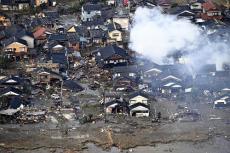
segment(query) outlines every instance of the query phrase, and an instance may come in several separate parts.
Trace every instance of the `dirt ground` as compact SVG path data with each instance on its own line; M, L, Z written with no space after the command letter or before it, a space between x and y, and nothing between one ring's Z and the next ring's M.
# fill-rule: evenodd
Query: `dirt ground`
M210 153L214 152L223 153L227 153L229 148L230 138L230 110L219 110L213 109L211 105L206 103L198 103L187 107L195 109L201 113L201 120L194 122L171 122L167 120L164 120L160 123L152 123L150 118L137 118L120 115L116 116L106 116L108 122L104 123L104 118L95 122L81 125L75 120L73 119L60 123L57 116L57 122L50 120L43 123L36 124L18 125L8 124L0 125L0 153L12 152L17 153L37 152L46 153L51 152L55 153L62 152L95 152L96 150L99 152L120 152L121 150L129 152L166 152L174 152L187 153L191 152L202 153L206 152ZM165 101L163 102L157 107L158 103L154 105L164 113L161 115L166 117L176 111L177 104Z

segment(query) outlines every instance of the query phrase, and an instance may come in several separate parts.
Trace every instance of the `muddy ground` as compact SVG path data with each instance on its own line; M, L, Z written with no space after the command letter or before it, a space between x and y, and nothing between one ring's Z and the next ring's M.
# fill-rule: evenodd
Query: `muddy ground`
M58 122L58 114L55 122L52 118L43 123L21 125L8 124L0 125L0 152L12 152L16 153L39 152L45 153L50 152L92 152L106 150L110 152L130 151L137 152L187 152L189 147L197 153L204 153L204 151L209 153L218 151L218 153L227 153L230 145L226 145L230 143L230 110L219 110L213 109L211 105L206 103L198 103L187 106L196 109L201 113L201 120L194 122L172 122L168 120L164 120L160 123L152 123L150 118L138 118L121 115L115 116L108 116L105 118L109 121L104 123L104 118L98 120L92 123L87 123L82 125L77 121L73 119L67 120L63 122ZM177 104L165 101L157 108L165 113L161 114L165 117L175 112ZM54 112L51 116L55 117ZM224 144L224 147L219 147Z

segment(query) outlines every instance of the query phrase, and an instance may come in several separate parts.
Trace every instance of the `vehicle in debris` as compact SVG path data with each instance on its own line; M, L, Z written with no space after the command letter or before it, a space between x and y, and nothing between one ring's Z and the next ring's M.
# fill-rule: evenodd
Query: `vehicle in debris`
M56 100L60 99L60 96L56 94L52 94L51 97L51 98Z

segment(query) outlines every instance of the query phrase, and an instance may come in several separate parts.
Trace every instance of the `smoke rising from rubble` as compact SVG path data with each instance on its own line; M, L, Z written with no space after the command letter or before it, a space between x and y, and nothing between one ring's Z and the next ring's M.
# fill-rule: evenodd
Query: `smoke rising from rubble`
M165 59L172 61L172 58L166 58L179 51L182 52L186 60L185 63L189 64L195 69L199 69L200 66L206 64L216 64L220 68L224 62L230 62L230 53L229 49L230 47L227 43L222 40L210 40L207 35L201 28L187 20L183 19L177 19L177 17L173 15L162 14L161 10L158 8L150 9L141 7L136 10L134 15L132 27L131 27L129 48L140 53L150 59L154 62L161 64L165 63Z

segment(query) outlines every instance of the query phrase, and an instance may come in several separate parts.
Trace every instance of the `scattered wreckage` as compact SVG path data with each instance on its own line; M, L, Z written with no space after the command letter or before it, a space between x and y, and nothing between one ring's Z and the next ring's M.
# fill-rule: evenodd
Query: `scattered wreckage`
M17 118L17 122L21 124L36 123L42 122L45 121L46 117L46 113L48 113L44 110L23 110Z
M183 110L174 114L173 114L168 118L172 121L187 122L193 122L198 121L202 118L201 117L200 113L195 110L186 109L184 110Z

